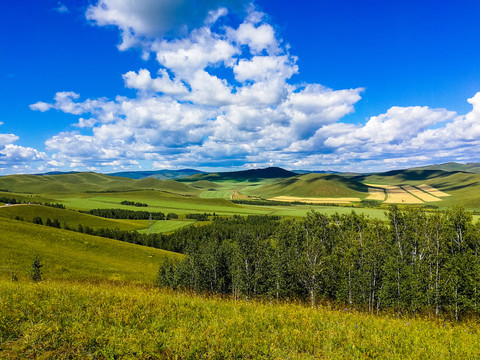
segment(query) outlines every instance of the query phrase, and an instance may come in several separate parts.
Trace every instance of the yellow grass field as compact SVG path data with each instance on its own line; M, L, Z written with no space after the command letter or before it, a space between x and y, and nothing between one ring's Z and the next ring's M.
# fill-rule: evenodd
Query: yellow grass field
M420 204L424 202L437 202L442 200L441 197L451 196L429 185L425 184L414 186L408 185L396 186L392 185L370 184L364 184L368 186L370 195L366 199L373 200L384 200L384 196L381 191L383 188L387 194L387 199L383 202L387 203Z
M423 201L412 195L398 186L384 185L376 185L385 189L387 193L387 199L384 203L394 203L415 204L419 204L423 203Z
M431 186L426 184L421 184L423 185L418 185L417 188L418 188L429 193L434 196L439 197L446 197L450 196L450 195L435 188Z
M379 188L368 187L369 196L365 199L370 200L384 201L385 199L385 192L383 189Z
M270 200L277 201L292 202L299 201L297 202L316 203L320 203L318 204L327 203L332 203L347 204L353 202L359 202L361 198L317 198L305 197L285 196L278 196L273 198L267 199Z
M402 186L402 190L403 189L422 200L426 202L432 202L441 201L441 199L421 190L418 188L408 185Z

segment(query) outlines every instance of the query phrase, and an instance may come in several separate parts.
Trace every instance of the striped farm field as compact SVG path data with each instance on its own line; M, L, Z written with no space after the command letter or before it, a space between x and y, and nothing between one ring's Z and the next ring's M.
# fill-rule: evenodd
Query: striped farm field
M368 189L369 195L366 199L369 200L384 201L385 199L385 193L384 189L378 188L369 187Z
M405 185L401 188L425 202L432 202L441 201L441 199L419 189L415 187L409 185Z
M374 185L374 186L386 189L387 199L384 203L398 203L415 204L419 204L423 203L423 201L404 190L400 186L388 185Z
M366 184L369 188L369 197L366 199L373 200L384 200L384 196L382 194L382 188L387 192L387 199L383 202L388 203L420 204L426 202L435 202L442 201L441 197L451 196L429 185L425 184L413 186L411 185L403 185L399 186L395 185L375 184Z
M268 199L270 200L277 201L292 202L296 202L317 203L321 204L324 203L334 203L345 204L353 202L359 202L361 198L320 198L306 197L284 196L278 196L276 197Z
M450 196L450 195L435 188L429 185L425 184L420 184L422 185L418 185L417 188L429 193L434 196L439 197L446 197Z

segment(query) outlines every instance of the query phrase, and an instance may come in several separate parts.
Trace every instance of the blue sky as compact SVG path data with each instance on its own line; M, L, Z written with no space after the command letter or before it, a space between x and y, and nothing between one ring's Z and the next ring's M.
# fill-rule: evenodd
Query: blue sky
M477 162L480 148L480 25L480 3L476 1L305 1L301 2L262 0L250 3L238 0L182 1L164 0L6 1L0 16L0 174L80 170L106 172L123 170L193 168L208 170L224 170L279 166L289 169L327 170L369 172L451 161Z

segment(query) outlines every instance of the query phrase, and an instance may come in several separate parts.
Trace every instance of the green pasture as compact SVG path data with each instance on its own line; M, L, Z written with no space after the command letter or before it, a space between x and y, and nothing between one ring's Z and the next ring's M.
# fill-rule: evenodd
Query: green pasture
M37 358L42 359L58 358L63 359L81 358L104 359L476 359L480 358L480 326L474 321L455 324L437 319L369 314L356 311L348 307L336 309L327 304L311 308L301 304L232 300L128 284L46 281L37 284L23 280L15 282L4 279L0 281L0 358L9 359Z
M241 180L243 181L231 180L224 180L214 181L216 180L209 181L205 180L192 182L188 182L185 180L181 181L188 184L192 187L197 187L203 191L198 195L202 198L215 198L230 199L232 194L235 191L242 192L248 192L265 185L271 184L276 179L265 179L257 181L249 181Z
M189 226L197 222L194 220L158 220L153 222L151 229L150 227L143 229L137 231L140 233L146 234L150 233L164 233L171 232L177 230L186 226Z
M195 197L175 195L158 193L149 198L143 196L139 197L129 196L129 199L134 199L148 204L148 207L137 208L130 206L120 204L126 197L126 193L114 193L110 194L85 194L69 195L61 198L67 208L86 210L97 208L120 208L132 210L151 211L160 211L166 214L172 212L180 215L184 215L190 213L215 213L219 215L265 214L269 212L252 207L247 207L234 204L224 199L207 199Z
M278 180L274 182L251 188L245 188L243 191L244 194L266 198L270 198L278 196L315 197L350 197L363 198L368 195L368 187L357 181L337 175L325 174L307 174Z
M71 228L76 228L80 225L96 229L101 228L106 228L124 230L133 230L145 228L149 225L148 220L127 220L107 219L64 209L55 208L41 205L20 205L16 206L0 207L0 217L12 219L21 218L31 223L34 217L41 217L44 223L48 217L52 220L58 219L63 228L66 223Z
M15 274L21 279L27 279L34 257L39 256L43 265L42 270L46 279L91 280L111 280L145 282L150 282L154 279L161 261L166 257L177 257L181 255L162 250L84 234L18 221L0 218L0 277L7 278Z
M307 205L295 205L297 206L283 207L278 206L271 214L274 215L289 217L305 217L308 212L312 210L328 215L332 215L336 213L341 214L348 214L354 211L358 214L363 214L373 219L387 220L385 213L386 209L364 208L337 206L308 205ZM273 207L269 208L272 209Z

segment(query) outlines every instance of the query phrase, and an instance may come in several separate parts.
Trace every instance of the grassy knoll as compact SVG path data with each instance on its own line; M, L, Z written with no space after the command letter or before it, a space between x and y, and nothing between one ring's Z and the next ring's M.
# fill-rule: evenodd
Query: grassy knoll
M36 284L24 281L14 282L0 279L0 357L12 359L29 358L107 358L148 359L152 358L181 359L315 359L324 358L347 359L357 358L400 359L471 359L480 357L480 328L475 322L454 324L420 318L396 318L366 314L348 310L334 310L324 307L311 308L296 304L274 304L228 300L125 284L121 286L110 283L99 284L46 281Z
M19 205L0 208L0 217L14 219L17 217L23 218L25 221L32 222L34 217L41 217L44 222L47 218L54 219L58 219L61 225L67 224L71 228L77 228L80 223L83 227L88 226L95 229L102 228L106 228L124 230L131 230L142 229L148 226L148 220L125 220L107 219L94 216L73 211L38 205Z
M0 218L0 277L9 277L12 272L16 274L21 278L26 278L33 258L38 255L44 265L42 269L46 279L95 279L100 280L105 279L129 281L151 282L155 277L160 261L166 256L180 256L166 251L122 242L24 222Z
M368 187L361 183L341 176L328 174L306 174L284 179L252 189L245 189L243 192L248 195L260 196L264 198L271 198L279 196L314 197L348 197L365 198L368 194Z
M152 224L152 228L145 228L137 232L146 234L151 233L164 233L171 232L186 226L189 226L195 223L197 221L187 220L157 220Z
M152 189L166 191L186 195L194 195L199 193L198 189L192 188L187 185L171 180L160 180L152 178L137 180L133 179L94 173L76 173L72 174L50 175L12 175L0 177L0 189L5 189L14 192L26 192L44 194L65 194L74 192L109 191L122 191L146 189Z
M256 181L249 180L235 179L206 180L190 181L186 179L182 179L181 181L191 186L202 190L199 196L202 198L217 198L230 199L233 192L250 191L263 185L270 184L277 179L256 179Z

